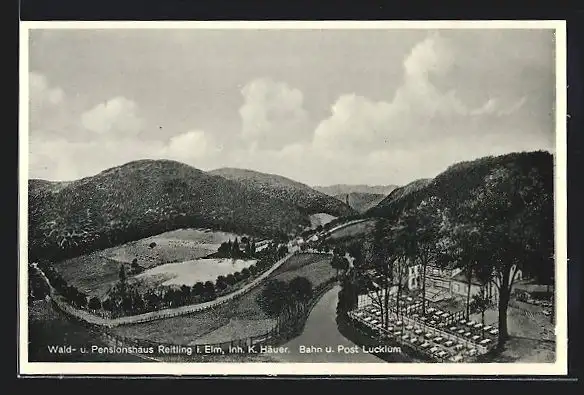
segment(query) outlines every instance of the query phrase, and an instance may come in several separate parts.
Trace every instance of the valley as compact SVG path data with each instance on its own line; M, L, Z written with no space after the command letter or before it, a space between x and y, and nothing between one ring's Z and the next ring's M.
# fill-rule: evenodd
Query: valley
M348 312L379 308L396 309L405 294L419 299L444 297L445 312L461 315L470 312L471 298L452 288L445 291L421 274L422 265L437 265L443 270L472 270L474 276L484 275L479 266L467 269L457 243L469 243L484 256L498 249L482 250L478 247L489 242L499 246L499 239L466 239L474 232L464 232L475 212L487 211L492 230L509 226L493 214L502 209L483 198L494 190L514 203L531 198L533 213L518 206L514 221L523 221L534 230L529 239L513 241L540 246L535 240L548 237L542 224L549 226L548 157L538 152L485 158L452 166L434 178L415 181L402 187L395 187L385 196L376 195L368 208L351 206L351 192L345 202L283 177L238 169L223 169L206 173L173 162L141 161L105 171L95 177L65 184L31 181L32 215L30 219L31 255L52 287L49 294L61 316L88 322L92 329L117 342L138 342L176 346L209 345L222 349L235 342L291 345L294 350L310 340L335 321L339 326L337 336L346 337L345 347L357 344L375 348L376 335L357 333L358 325L342 317L349 293L370 307L349 308ZM527 329L529 324L508 305L515 302L515 294L498 296L499 309L491 301L481 305L480 292L494 280L490 275L477 283L472 301L472 318L484 317L513 340L496 358L519 352L518 358L528 358L525 350L511 351L525 342L518 333L549 345L550 339ZM153 184L166 184L169 179L180 189L146 190L141 181L135 185L140 194L151 194L140 210L128 203L138 196L122 187L121 179L137 180L153 171L158 178ZM549 282L550 264L544 260L537 264L522 264L521 271L533 282ZM89 208L84 209L84 196L94 189L113 188L113 192L90 201ZM387 288L392 294L384 308L371 284ZM385 279L388 273L377 262L389 262L399 283L389 286ZM206 183L208 193L220 191L218 196L204 198L192 178ZM518 189L509 189L511 175L524 184ZM37 282L31 292L40 301L44 296ZM295 353L283 360L307 361L306 356ZM418 250L404 248L408 240L416 240ZM508 268L493 266L489 270L504 274ZM506 287L512 290L516 275L512 275ZM332 304L341 318L331 318ZM338 298L327 293L334 285ZM415 361L419 354L401 357ZM460 206L467 210L451 216ZM233 196L227 196L222 188L230 189ZM540 355L550 356L549 347ZM508 338L498 340L504 345Z

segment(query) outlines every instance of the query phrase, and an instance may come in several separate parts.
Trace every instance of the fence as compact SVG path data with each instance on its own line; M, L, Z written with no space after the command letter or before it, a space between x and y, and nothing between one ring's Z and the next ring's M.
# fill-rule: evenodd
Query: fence
M77 309L65 302L61 300L45 275L40 268L37 268L51 289L51 296L59 304L59 308L67 313L91 324L103 326L111 328L116 326L142 323L161 319L165 319L198 312L220 306L248 293L263 282L268 276L282 265L296 253L291 253L277 262L271 267L254 280L243 287L231 293L208 302L155 311L141 314L111 319L107 319L90 313L86 311Z
M205 356L231 354L242 354L249 353L251 347L251 353L258 353L257 347L264 345L274 345L288 340L301 332L311 311L323 294L327 292L336 282L336 278L332 278L314 288L313 294L301 316L293 318L287 321L277 323L266 332L256 335L217 343L189 344L158 342L146 339L139 339L126 337L112 333L108 327L94 324L70 312L70 306L51 299L54 306L63 313L76 321L94 334L98 336L110 347L114 348L114 353L126 353L147 359L158 361L161 355L165 358L173 358L177 360L202 360Z
M392 314L393 317L402 321L402 328L411 324L413 331L420 329L426 334L429 334L433 337L441 337L446 341L450 340L456 343L461 344L467 348L467 349L474 348L481 354L485 354L489 351L490 347L485 346L443 330L427 325L424 323L405 316L400 316L398 317L394 314ZM387 331L381 328L370 328L381 334L382 333L386 336L391 338L401 344L403 344L401 336L394 336L393 333ZM423 349L418 347L419 346L409 344L408 346L433 358L433 356ZM370 327L369 323L363 321L359 318L349 312L349 317L354 321L358 321Z

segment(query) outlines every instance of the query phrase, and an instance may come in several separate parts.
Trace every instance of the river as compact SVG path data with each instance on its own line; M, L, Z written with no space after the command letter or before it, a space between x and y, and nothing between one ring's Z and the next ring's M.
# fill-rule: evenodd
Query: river
M328 362L337 363L346 363L350 362L363 363L383 363L384 361L377 357L371 354L361 352L357 353L351 353L337 352L339 346L343 346L346 350L359 348L355 344L344 337L338 330L336 322L336 309L340 287L338 285L323 295L314 307L309 316L302 334L282 346L287 347L290 352L274 354L273 358L280 362L288 362L295 363L299 362L314 363ZM307 353L300 353L301 346L308 347L312 346L321 348L323 352ZM334 352L324 352L327 347L331 347Z

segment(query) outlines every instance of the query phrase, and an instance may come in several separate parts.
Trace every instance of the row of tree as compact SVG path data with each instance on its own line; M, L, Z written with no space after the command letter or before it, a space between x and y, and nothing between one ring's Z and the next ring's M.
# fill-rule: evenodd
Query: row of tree
M68 284L58 271L46 261L42 261L38 263L38 265L45 275L54 289L69 303L75 307L82 309L86 308L88 304L88 295L75 287Z
M275 279L268 281L257 297L257 303L265 314L269 317L276 318L280 327L284 323L294 322L303 317L307 310L311 298L313 294L313 287L311 282L305 277L296 276L288 282Z
M553 258L553 196L550 192L550 178L548 174L535 171L526 172L513 166L500 166L490 173L479 187L469 192L465 200L451 200L441 199L438 194L425 198L414 207L406 208L396 217L378 219L372 236L364 243L355 243L349 246L349 253L355 258L354 289L366 288L382 310L382 325L388 326L388 313L393 307L399 314L400 305L391 306L390 290L394 290L399 301L407 285L409 267L416 265L420 268L423 315L426 310L426 279L427 269L430 264L445 268L462 268L468 281L467 300L467 315L473 310L481 311L483 316L489 301L487 289L492 286L496 287L498 295L499 325L499 344L503 345L508 336L507 323L507 310L512 289L517 279L518 269L525 274L537 277L542 281L552 281L554 269ZM481 285L481 292L471 300L471 285L477 279Z
M109 292L107 297L103 300L95 296L91 297L69 284L55 268L46 261L41 261L38 266L45 274L50 283L61 296L70 304L79 309L85 309L102 316L117 317L139 314L158 310L164 308L169 308L210 301L228 292L236 285L269 269L284 251L271 243L267 248L260 252L255 254L258 259L256 263L237 272L224 276L218 276L215 282L210 281L197 283L192 286L183 285L179 288L163 287L156 289L141 290L138 284L129 281L129 275L139 273L142 269L135 260L131 263L129 271L123 263L118 272L118 281ZM28 289L35 289L40 288L36 285Z
M115 317L134 315L159 310L165 308L173 308L193 304L207 302L232 291L236 285L260 274L271 267L280 256L281 250L271 243L267 248L259 252L254 252L257 262L242 270L225 276L218 276L215 282L210 281L204 282L197 282L193 286L183 285L179 288L163 287L141 291L138 284L129 282L127 273L124 264L120 267L118 281L108 294L107 298L101 304L101 309L105 311L108 316ZM93 310L97 312L99 310L97 302Z
M250 239L246 237L242 237L241 241L237 238L232 242L230 238L227 242L223 242L218 249L216 256L222 258L231 258L235 259L242 258L254 258L256 255L256 245L255 241Z

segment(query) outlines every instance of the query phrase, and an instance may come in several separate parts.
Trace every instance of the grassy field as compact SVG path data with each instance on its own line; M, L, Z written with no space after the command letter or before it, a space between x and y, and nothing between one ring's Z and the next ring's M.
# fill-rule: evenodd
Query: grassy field
M313 229L318 227L320 225L324 226L326 224L337 218L337 217L334 216L326 213L318 213L309 216L310 222L311 222L311 226Z
M220 335L215 336L212 332L218 330L234 321L245 321L246 326L253 325L255 320L255 328L249 328L246 332L259 334L267 330L266 320L268 319L256 302L257 296L264 287L260 285L241 298L212 309L203 312L146 323L127 326L122 326L112 329L119 335L135 338L139 338L162 342L171 342L175 344L188 344L205 335L215 341L226 341L231 339L219 340ZM269 277L273 279L288 280L298 275L305 276L310 280L315 287L334 276L337 272L330 267L330 256L318 254L299 254L294 256Z
M179 285L177 286L185 285L192 286L198 282L215 281L218 276L226 276L242 270L249 267L257 262L257 260L248 260L220 258L212 258L208 259L200 259L177 263L169 263L152 268L136 276L139 279L145 279L162 276L162 286Z
M150 267L161 264L175 262L179 262L199 258L210 254L216 251L221 243L229 240L233 240L241 235L219 231L213 231L206 229L179 229L158 235L132 242L116 247L105 250L101 255L117 261L129 263L134 259L137 258L140 265L144 267ZM155 247L151 247L151 243L155 243Z
M237 237L242 237L231 233L201 229L180 229L97 252L56 263L55 267L67 282L90 295L103 298L118 279L120 265L124 263L130 263L136 258L139 265L145 268L152 268L162 264L189 261L203 257L215 252L221 243L230 239L233 240ZM151 247L152 242L156 244Z
M97 252L88 255L75 258L60 262L54 264L55 268L63 277L68 283L74 286L81 291L93 296L104 297L117 280L120 267L120 263L110 259L103 257Z
M360 237L372 231L374 227L375 223L375 219L370 219L364 221L348 225L332 231L328 238L331 240L338 240L351 239L356 237Z

